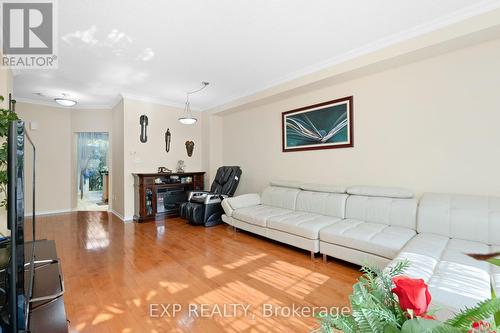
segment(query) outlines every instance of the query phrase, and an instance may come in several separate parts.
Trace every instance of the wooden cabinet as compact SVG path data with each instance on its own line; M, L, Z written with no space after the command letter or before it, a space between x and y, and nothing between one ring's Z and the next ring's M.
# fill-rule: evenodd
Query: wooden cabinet
M186 201L188 192L194 190L204 190L204 172L187 172L185 173L134 173L134 208L135 206L134 220L140 222L161 218L178 216L180 204Z

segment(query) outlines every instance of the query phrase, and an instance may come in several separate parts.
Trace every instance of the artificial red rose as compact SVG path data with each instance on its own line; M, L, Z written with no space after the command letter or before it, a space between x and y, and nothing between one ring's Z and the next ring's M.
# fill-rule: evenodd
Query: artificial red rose
M431 300L431 296L428 290L428 287L423 279L414 279L403 276L398 276L393 278L393 282L396 286L391 291L398 296L400 306L403 311L412 310L414 315L419 317L426 316Z

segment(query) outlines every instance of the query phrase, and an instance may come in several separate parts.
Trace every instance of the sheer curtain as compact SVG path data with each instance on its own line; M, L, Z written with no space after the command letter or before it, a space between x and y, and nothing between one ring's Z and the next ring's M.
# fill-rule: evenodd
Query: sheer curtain
M98 132L85 132L81 133L77 133L77 189L80 193L82 199L85 191L98 191L102 190L102 180L101 171L107 171L108 138L108 133Z

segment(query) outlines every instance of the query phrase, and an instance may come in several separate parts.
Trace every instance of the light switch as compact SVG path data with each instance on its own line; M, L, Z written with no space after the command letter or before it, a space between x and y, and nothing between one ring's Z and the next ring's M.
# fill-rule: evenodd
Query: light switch
M33 131L38 129L38 123L33 121L30 121L30 130L32 130Z

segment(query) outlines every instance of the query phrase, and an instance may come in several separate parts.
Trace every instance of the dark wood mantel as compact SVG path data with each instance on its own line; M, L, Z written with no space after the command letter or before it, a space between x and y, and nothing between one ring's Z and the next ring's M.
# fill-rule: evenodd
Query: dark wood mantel
M140 222L157 219L157 218L174 217L179 215L179 204L187 200L187 192L194 190L204 190L204 176L205 172L185 172L183 173L133 173L134 179L134 192L135 196L134 200L135 206L134 220Z

